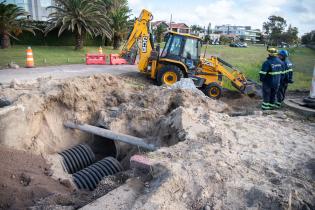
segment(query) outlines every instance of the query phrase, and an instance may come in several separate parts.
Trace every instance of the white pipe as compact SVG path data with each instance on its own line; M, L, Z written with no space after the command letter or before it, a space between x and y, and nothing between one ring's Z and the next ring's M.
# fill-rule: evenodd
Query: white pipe
M145 143L143 139L136 137L123 134L116 133L112 131L94 126L86 124L76 124L72 122L67 122L63 124L65 125L64 126L68 128L77 129L100 136L110 139L114 141L118 141L129 144L141 147L152 151L156 150L155 146L154 145Z

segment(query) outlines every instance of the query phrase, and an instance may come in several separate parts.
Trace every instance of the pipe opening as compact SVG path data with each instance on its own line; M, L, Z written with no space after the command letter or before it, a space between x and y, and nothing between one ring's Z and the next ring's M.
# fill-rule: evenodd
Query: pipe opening
M90 146L93 151L95 155L96 161L97 161L109 156L116 158L119 156L119 152L118 152L116 143L112 140L107 138L95 135L92 136L92 142L91 140Z

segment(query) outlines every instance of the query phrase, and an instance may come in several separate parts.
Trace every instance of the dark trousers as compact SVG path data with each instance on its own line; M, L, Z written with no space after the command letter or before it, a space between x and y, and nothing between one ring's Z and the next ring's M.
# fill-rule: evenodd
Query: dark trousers
M285 98L285 94L288 86L288 83L281 83L279 89L277 93L277 101L280 105L284 100Z
M275 105L277 94L279 88L277 85L276 87L268 85L269 84L263 83L262 90L263 95L263 99L262 108L264 109L273 108Z

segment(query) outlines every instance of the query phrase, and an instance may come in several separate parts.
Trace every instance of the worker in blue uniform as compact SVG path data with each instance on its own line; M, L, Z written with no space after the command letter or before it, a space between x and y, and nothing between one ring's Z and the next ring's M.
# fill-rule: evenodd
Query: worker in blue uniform
M277 93L277 100L276 105L279 109L280 108L285 98L285 94L289 83L293 83L293 71L292 69L293 65L289 59L289 57L288 59L289 53L286 51L288 50L279 50L278 55L279 58L283 61L285 70L282 72L281 76L279 89Z
M264 110L269 110L277 108L276 101L277 92L279 88L280 84L281 75L284 70L284 64L279 58L277 49L273 48L268 48L268 51L269 55L266 61L263 63L261 71L259 72L260 80L262 83L263 100L261 108Z

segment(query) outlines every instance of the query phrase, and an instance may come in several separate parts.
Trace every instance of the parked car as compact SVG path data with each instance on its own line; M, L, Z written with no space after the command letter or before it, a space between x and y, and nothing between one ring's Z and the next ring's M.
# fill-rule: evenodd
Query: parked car
M281 48L288 48L290 46L286 43L284 42L280 42L282 43L278 46Z
M232 47L245 48L247 47L247 43L243 43L239 42L241 43L232 43L228 46Z
M239 43L237 44L241 47L247 47L247 43L245 42L241 43Z

